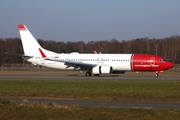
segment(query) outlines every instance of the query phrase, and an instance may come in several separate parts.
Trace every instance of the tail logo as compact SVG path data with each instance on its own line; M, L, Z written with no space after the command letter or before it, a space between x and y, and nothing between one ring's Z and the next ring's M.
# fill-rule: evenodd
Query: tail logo
M39 48L39 50L41 54L41 55L43 58L47 58L43 51Z
M23 24L19 24L18 26L19 30L23 30L21 31L26 30L26 26Z

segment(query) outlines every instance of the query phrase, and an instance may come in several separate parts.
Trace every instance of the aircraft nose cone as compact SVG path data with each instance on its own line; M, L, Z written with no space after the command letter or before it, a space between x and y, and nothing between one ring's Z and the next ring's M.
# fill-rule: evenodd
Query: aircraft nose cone
M171 61L169 64L170 69L171 68L175 67L174 66L174 65Z

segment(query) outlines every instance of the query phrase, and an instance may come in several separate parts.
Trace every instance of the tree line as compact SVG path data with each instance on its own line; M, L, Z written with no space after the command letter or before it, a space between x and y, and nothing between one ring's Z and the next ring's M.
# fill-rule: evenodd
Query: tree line
M171 37L159 39L155 39L155 38L151 39L147 37L145 38L139 38L131 40L123 40L119 41L116 39L107 40L93 41L86 42L82 41L74 42L68 42L58 41L48 40L38 39L39 44L44 48L58 53L69 53L73 52L86 53L93 53L94 49L95 50L99 53L100 51L102 54L109 53L133 53L148 54L152 54L162 56L162 57L171 59L175 64L179 64L180 62L180 36L175 35ZM22 45L20 38L8 38L2 39L1 37L0 42L0 62L1 64L14 63L22 63L22 58L20 57L13 56L10 54L24 54L23 50Z

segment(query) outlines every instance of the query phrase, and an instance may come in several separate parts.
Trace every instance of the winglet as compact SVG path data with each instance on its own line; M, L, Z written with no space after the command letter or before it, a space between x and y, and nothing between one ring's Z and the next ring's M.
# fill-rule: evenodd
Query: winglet
M39 50L41 54L42 57L46 59L47 58L43 51L39 48Z
M96 50L94 50L94 54L97 54Z

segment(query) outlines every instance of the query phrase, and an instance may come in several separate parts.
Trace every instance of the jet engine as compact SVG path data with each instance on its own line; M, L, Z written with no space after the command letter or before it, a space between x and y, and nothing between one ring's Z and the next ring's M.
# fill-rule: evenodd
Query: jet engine
M92 69L93 74L106 74L104 73L108 74L111 74L113 72L113 68L110 66L97 66Z

